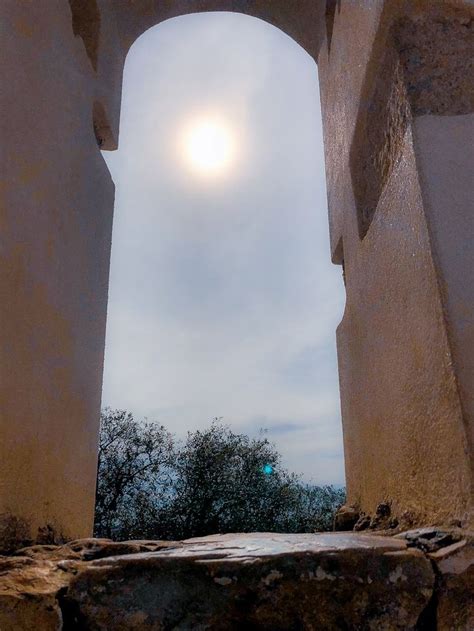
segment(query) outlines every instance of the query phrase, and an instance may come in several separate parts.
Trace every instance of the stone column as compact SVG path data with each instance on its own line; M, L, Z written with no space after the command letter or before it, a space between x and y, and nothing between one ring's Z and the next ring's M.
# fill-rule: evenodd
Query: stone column
M30 539L40 541L87 536L92 534L97 454L114 187L99 149L113 149L117 147L123 64L128 48L142 32L166 18L195 11L234 10L261 17L285 29L311 51L315 52L320 32L312 26L324 8L324 1L304 0L294 12L286 2L216 0L166 3L145 0L129 3L98 0L45 0L40 2L5 0L1 7L2 32L1 157L2 166L0 224L0 295L2 299L0 318L0 550Z
M0 294L2 301L0 320L0 549L31 539L41 541L91 535L93 521L99 416L102 377L114 187L99 149L117 148L123 64L128 47L143 31L166 18L185 13L204 10L235 10L259 16L288 30L308 48L314 47L319 36L302 13L303 9L319 16L323 1L304 0L299 11L289 11L287 2L234 2L223 0L167 3L140 0L132 5L101 0L46 0L41 2L5 0L1 8L2 31L1 154L2 170L0 224Z
M96 89L94 65L80 35L74 32L70 3L63 0L33 2L3 1L1 9L2 31L1 149L0 270L0 537L4 548L12 538L45 540L57 537L73 538L92 534L97 451L114 186L99 150L93 122L94 109L105 112Z
M474 302L473 213L472 72L467 71L473 52L472 7L466 2L342 2L335 2L326 44L322 47L319 62L324 121L331 234L334 262L344 264L347 294L346 312L338 330L338 343L348 494L349 501L372 515L380 502L390 502L394 516L404 523L473 523L472 406L474 353L472 307Z

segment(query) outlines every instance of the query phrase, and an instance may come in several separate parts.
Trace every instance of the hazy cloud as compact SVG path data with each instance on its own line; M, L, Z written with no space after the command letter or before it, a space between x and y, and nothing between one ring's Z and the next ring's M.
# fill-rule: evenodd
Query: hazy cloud
M105 154L117 188L115 213L103 404L128 409L163 423L178 433L206 425L212 417L221 416L237 430L256 432L262 426L275 441L289 467L319 482L343 482L343 462L334 331L342 315L344 296L340 268L330 265L322 140L316 65L293 40L265 22L239 15L223 13L194 15L167 21L144 34L132 48L126 63L119 151ZM237 159L231 171L220 179L203 179L190 171L179 152L178 139L183 124L199 114L214 113L226 120L236 137Z

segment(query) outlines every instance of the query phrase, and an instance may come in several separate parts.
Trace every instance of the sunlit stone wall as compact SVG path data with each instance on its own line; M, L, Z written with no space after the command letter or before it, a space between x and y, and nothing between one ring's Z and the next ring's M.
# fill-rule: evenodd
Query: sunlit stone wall
M92 527L114 187L99 150L117 147L123 65L129 46L148 28L172 16L204 10L234 10L264 19L289 34L318 61L323 113L331 238L334 262L345 266L347 306L337 333L349 502L370 514L381 501L392 502L392 514L409 523L450 522L472 523L474 348L472 310L474 301L472 137L473 129L472 75L466 67L472 51L472 2L424 0L177 0L168 3L155 0L45 0L41 2L3 1L0 11L2 22L2 164L0 226L0 433L0 541L88 536Z

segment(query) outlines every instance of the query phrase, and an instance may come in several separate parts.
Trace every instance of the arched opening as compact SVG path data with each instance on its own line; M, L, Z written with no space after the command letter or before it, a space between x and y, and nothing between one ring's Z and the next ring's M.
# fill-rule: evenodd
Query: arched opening
M116 184L116 195L104 381L103 404L126 409L160 422L178 434L208 424L211 418L221 416L236 429L251 435L263 427L281 452L288 467L319 484L343 484L344 477L335 340L334 332L343 312L344 292L340 269L330 264L321 122L316 63L296 42L268 23L239 14L215 13L177 17L150 29L135 42L125 64L119 151L104 154ZM217 121L231 137L232 154L222 171L205 174L188 160L180 143L188 128L205 124Z
M472 12L466 3L301 1L273 0L190 0L178 2L72 0L58 3L7 3L4 10L4 109L2 211L2 365L0 538L14 542L89 536L92 527L114 188L100 149L116 148L123 64L129 46L149 27L186 12L219 10L242 11L282 29L318 61L324 120L333 261L345 264L348 306L337 332L347 469L349 502L377 520L379 505L391 500L393 516L411 525L472 522L472 331L465 310L472 302L470 226L472 144L466 143L472 128L471 76L465 70L472 37ZM220 49L213 56L221 63Z

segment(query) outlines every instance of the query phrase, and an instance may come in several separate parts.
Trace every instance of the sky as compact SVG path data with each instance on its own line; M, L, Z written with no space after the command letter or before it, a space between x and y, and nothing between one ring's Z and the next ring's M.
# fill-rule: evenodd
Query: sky
M345 299L341 268L330 263L321 119L316 64L288 35L262 21L238 14L212 13L185 16L166 21L143 34L132 47L125 65L119 150L103 153L116 186L103 395L102 406L131 410L136 417L161 423L182 438L190 430L206 427L214 417L220 417L236 431L256 435L261 428L281 452L285 466L317 484L344 484L344 472L335 337L335 330L342 317ZM214 125L222 144L218 164L199 163L207 157L193 143L205 126Z

